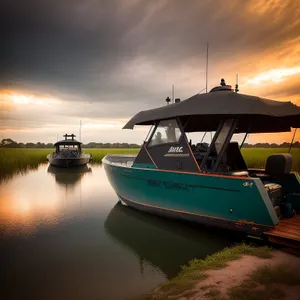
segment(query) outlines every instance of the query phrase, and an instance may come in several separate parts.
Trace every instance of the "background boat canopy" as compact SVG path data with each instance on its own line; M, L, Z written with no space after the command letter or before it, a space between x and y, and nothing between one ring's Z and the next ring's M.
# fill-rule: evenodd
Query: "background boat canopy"
M291 127L300 128L300 107L290 102L283 102L271 100L253 96L236 93L232 91L220 91L201 94L197 94L181 102L153 109L142 111L135 115L122 129L133 129L135 125L154 125L156 121L164 119L179 118L186 132L207 131L215 131L219 125L220 119L226 118L239 117L238 126L235 132L238 133L244 132L255 133L280 132L290 131Z

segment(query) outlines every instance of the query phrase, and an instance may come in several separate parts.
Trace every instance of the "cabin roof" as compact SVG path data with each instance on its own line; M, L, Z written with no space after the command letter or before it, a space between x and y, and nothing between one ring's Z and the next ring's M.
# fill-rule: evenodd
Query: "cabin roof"
M300 107L290 102L284 102L267 99L254 96L236 93L230 90L224 90L222 91L213 92L202 94L197 94L183 101L176 103L153 109L142 111L135 115L122 129L133 129L135 125L153 125L157 121L176 117L180 118L186 132L207 131L212 131L216 130L221 118L239 117L237 132L261 133L266 132L279 132L290 131L291 127L297 128L300 127Z
M82 143L74 139L64 139L66 140L61 140L55 143L54 146L65 145L81 145Z

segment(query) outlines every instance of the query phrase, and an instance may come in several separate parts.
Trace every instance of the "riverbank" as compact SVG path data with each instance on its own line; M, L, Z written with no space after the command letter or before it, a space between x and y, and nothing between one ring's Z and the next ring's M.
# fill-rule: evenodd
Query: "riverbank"
M266 247L255 247L244 244L240 244L231 248L227 248L203 260L193 259L187 266L183 266L182 271L173 279L155 289L152 293L136 298L136 300L165 300L169 299L190 300L266 300L281 299L300 300L300 257Z
M20 173L25 172L30 169L34 169L43 163L47 163L46 156L54 151L51 149L23 148L0 148L0 180L8 177L16 173ZM278 153L287 152L289 149L279 148L246 148L241 150L249 168L264 168L267 157L273 153ZM137 154L140 149L130 148L127 149L123 148L96 148L91 149L83 149L83 152L92 154L93 159L92 164L99 164L105 155L110 154ZM300 172L300 148L296 148L291 151L293 158L293 170L299 172Z

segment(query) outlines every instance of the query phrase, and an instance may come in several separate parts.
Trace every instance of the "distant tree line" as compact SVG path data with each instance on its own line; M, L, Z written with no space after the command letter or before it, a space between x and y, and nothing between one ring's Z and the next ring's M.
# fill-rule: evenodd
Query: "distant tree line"
M291 143L285 142L280 144L272 143L260 143L252 144L244 143L243 148L289 148ZM299 143L298 141L293 143L293 148L300 148L300 141Z
M141 146L141 145L130 143L101 143L91 142L87 144L83 144L82 147L87 148L140 148Z
M3 139L0 143L0 147L5 148L53 148L55 144L51 143L40 143L42 142L34 143L31 142L27 143L19 143L9 138L5 139ZM90 142L90 143L81 145L84 148L140 148L140 145L136 144L128 143L103 143Z
M40 143L42 142L34 143L19 143L9 138L5 139L3 139L0 144L0 147L5 148L53 148L55 144L51 143ZM85 148L140 148L141 146L137 144L129 143L105 143L89 142L91 143L83 144L82 147ZM281 144L269 143L260 143L252 144L244 143L243 147L246 148L289 148L291 143L285 142ZM298 141L293 143L293 148L300 148L300 141L299 143Z

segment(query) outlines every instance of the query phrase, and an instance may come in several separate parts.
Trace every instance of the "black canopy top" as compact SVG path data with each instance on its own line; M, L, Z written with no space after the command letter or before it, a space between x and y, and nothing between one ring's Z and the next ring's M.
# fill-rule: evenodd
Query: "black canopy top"
M82 143L74 139L74 137L77 137L73 134L66 134L64 135L65 139L64 140L58 141L54 144L54 146L67 145L81 145ZM68 139L69 138L71 139Z
M62 140L55 143L54 146L65 145L81 145L82 143L74 139L75 140Z
M238 125L237 132L261 133L290 131L291 127L297 128L300 127L300 107L290 102L281 102L253 96L236 93L231 90L220 90L220 91L201 94L197 94L181 102L168 105L153 109L142 111L135 115L122 129L133 129L135 125L153 125L156 121L178 117L182 123L186 132L207 131L212 131L216 130L221 119L234 117L238 117Z

